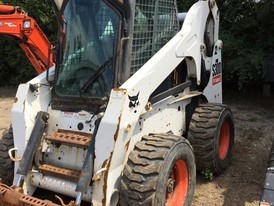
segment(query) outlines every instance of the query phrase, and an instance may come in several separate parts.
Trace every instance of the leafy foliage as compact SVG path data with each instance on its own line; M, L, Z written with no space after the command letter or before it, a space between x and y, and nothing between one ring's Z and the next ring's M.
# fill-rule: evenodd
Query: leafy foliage
M221 37L225 44L223 51L223 58L224 72L223 74L226 85L236 82L238 90L246 90L246 89L262 83L264 75L264 65L265 59L264 55L263 48L257 47L251 43L250 47L246 45L248 40L245 41L242 37L240 37L235 34L221 32ZM251 47L252 44L255 47Z
M234 85L240 90L246 90L262 83L264 75L264 71L267 54L273 54L274 36L273 37L274 29L274 2L267 0L228 0L220 1L217 2L221 14L220 37L224 43L223 53L224 83L230 87ZM26 82L37 74L27 59L15 40L6 36L0 35L0 42L1 48L0 53L1 57L0 62L0 86L7 85L16 85L22 82ZM29 15L36 20L44 32L51 41L55 41L57 32L56 19L50 1L30 0L0 0L0 4L14 5L18 5L27 11ZM198 0L177 0L178 10L180 12L186 11Z
M220 39L222 39L224 43L223 54L223 66L224 70L223 72L225 85L231 87L241 90L246 90L251 89L263 83L263 80L265 72L265 65L268 52L269 53L273 53L274 37L273 35L274 31L274 2L266 0L226 0L222 1L217 1L221 16L220 29ZM178 0L177 3L179 7L179 11L186 11L195 1L191 0L181 1Z
M196 2L198 1L196 0L177 0L178 13L179 12L187 12L192 5Z
M270 1L238 0L225 1L219 6L222 16L220 37L224 43L223 55L224 73L224 78L227 84L227 85L236 82L239 90L246 90L261 84L263 81L266 58L266 53L271 52L272 45L274 45L274 39L270 34L274 32L270 25L274 23L273 18L272 9L273 5Z
M208 168L202 171L201 172L202 177L206 180L208 181L212 181L214 177L214 176L213 172L209 169Z

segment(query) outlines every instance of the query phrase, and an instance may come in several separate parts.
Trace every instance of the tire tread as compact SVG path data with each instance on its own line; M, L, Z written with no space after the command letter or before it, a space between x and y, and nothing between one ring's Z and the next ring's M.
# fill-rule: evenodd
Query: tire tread
M14 163L10 158L8 154L9 149L13 148L14 147L13 138L13 132L11 126L10 128L3 131L2 137L0 140L0 177L2 181L2 183L9 185L11 185L13 180L14 170Z
M220 121L220 117L223 111L226 110L231 113L231 112L227 105L214 103L208 103L204 104L200 104L196 109L192 116L192 118L189 127L188 135L188 139L193 147L196 160L196 164L197 170L201 170L208 169L212 170L216 174L221 174L224 168L219 167L214 160L216 155L215 146L216 129L219 121Z
M127 164L125 166L121 182L121 194L120 205L155 205L155 193L157 189L157 179L164 164L163 163L165 158L168 154L169 150L181 139L188 142L187 140L176 136L164 134L151 134L153 135L143 137L141 141L137 142L134 149L129 155ZM150 167L143 167L148 166Z

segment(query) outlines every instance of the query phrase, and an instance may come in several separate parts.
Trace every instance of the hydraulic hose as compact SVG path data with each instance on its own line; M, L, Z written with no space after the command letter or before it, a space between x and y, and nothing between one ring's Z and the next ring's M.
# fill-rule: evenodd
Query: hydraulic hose
M25 150L21 160L16 174L19 176L15 186L20 187L21 187L23 183L22 178L26 176L33 160L35 152L37 151L47 124L47 120L49 119L49 114L45 112L41 111L37 113L36 119L33 130L32 131Z
M95 152L95 141L97 133L100 123L101 119L97 119L95 123L95 127L91 141L91 142L89 146L81 172L80 177L77 184L76 189L77 195L75 203L75 206L76 206L80 205L81 201L82 194L84 194L87 190L92 178L93 174L93 168Z

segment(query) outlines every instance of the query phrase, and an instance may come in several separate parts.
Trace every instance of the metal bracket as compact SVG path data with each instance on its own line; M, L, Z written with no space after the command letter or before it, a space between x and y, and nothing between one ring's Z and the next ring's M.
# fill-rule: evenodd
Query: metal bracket
M17 151L19 149L15 148L11 148L8 152L9 156L12 161L17 162L21 161L22 157L17 157L19 158L14 157L12 153L13 151Z

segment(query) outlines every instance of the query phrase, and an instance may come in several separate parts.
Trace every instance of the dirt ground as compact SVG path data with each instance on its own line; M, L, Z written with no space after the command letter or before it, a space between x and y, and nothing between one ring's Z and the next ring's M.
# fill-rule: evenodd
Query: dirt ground
M250 97L242 97L230 98L226 96L224 103L228 104L233 112L235 123L235 141L233 155L233 161L229 168L220 176L216 177L211 181L205 181L199 174L197 180L197 184L193 201L192 206L258 206L262 190L267 162L272 140L274 136L274 107L272 106L274 102L274 98ZM10 125L10 113L16 90L13 88L0 88L0 134Z
M7 128L8 128L11 123L11 110L16 92L16 88L1 88L0 86L0 134ZM0 137L2 136L1 134Z
M235 141L233 155L233 162L222 176L217 177L211 182L206 182L200 178L197 181L197 185L194 200L192 206L211 206L215 205L234 206L258 206L262 191L267 163L272 142L274 135L274 97L266 98L259 95L256 97L242 97L225 98L224 103L229 105L233 113L235 124Z

